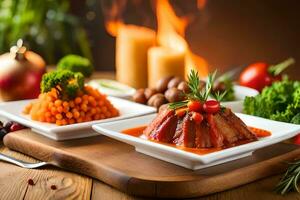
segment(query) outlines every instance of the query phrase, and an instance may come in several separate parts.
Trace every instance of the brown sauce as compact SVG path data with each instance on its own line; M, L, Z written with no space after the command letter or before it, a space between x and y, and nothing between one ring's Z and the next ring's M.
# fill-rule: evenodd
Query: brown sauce
M156 141L150 140L153 142L155 142L170 146L178 149L193 153L197 154L202 155L218 151L224 149L222 148L190 148L186 147L178 146L174 144L164 143ZM143 130L148 126L140 126L132 128L123 130L122 133L136 137L139 137L143 135ZM258 137L258 138L270 136L271 134L272 133L266 130L253 127L248 127L248 129ZM253 141L245 140L247 141L241 141L237 144L233 145L236 146L248 143Z

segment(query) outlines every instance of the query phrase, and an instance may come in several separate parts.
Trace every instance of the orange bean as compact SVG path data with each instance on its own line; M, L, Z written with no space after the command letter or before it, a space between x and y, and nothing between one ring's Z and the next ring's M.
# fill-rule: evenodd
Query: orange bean
M66 115L67 118L70 119L74 116L73 115L71 112L67 112Z
M62 105L62 101L61 100L56 100L54 103L56 107L57 105L57 107Z
M57 114L55 115L56 119L61 120L63 118L62 114Z
M64 110L62 106L58 106L60 107L57 107L57 111L60 113L62 113Z
M82 101L83 100L79 97L77 97L76 96L75 101L76 104L80 104Z

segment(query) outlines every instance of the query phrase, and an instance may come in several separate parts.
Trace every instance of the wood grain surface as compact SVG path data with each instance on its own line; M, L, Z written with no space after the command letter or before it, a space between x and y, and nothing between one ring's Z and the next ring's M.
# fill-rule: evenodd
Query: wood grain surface
M218 192L233 188L262 178L282 172L286 167L283 161L291 160L300 156L300 149L295 146L281 143L255 152L253 156L228 163L205 169L194 171L183 168L136 152L132 146L113 140L104 136L99 136L62 142L57 142L34 133L28 129L11 133L4 138L5 145L12 149L25 153L41 160L50 162L60 167L93 177L131 195L149 197L160 197L179 198L196 197Z

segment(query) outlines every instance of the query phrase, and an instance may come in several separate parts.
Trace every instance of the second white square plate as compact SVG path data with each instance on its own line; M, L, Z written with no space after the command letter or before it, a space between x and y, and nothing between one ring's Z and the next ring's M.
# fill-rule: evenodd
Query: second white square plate
M113 97L107 97L111 102L120 112L120 116L106 119L80 123L70 125L60 126L55 125L55 124L39 122L37 121L31 120L29 116L22 114L23 108L33 100L27 100L15 101L0 103L0 116L19 123L23 125L32 129L33 131L55 140L63 140L79 138L87 137L97 135L97 133L92 130L91 126L98 123L107 122L130 118L148 114L155 113L156 109L152 107L147 106L122 99Z

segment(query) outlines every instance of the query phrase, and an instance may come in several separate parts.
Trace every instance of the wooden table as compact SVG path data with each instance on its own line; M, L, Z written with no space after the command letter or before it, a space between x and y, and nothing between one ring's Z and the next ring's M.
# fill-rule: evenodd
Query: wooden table
M89 199L139 199L123 193L109 186L104 183L86 176L64 171L55 167L46 167L42 169L24 169L4 162L0 162L0 200L37 199L78 199L82 200ZM261 199L270 199L274 200L281 199L300 199L300 195L296 193L291 193L283 197L274 193L272 190L281 177L279 176L273 176L230 190L200 198L198 199L207 199L211 200L218 199L242 199L246 200ZM36 160L23 154L9 150L0 143L0 152L25 161L35 162ZM113 77L112 73L102 73L95 76L109 78ZM28 183L29 180L33 180L34 186Z

